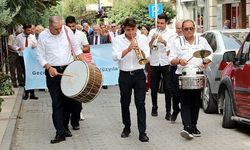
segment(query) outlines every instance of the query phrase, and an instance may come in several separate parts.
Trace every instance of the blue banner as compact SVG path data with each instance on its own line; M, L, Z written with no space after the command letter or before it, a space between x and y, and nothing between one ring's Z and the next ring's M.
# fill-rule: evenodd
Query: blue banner
M45 89L47 88L46 81L45 72L44 68L40 65L36 57L36 48L25 48L24 52L23 53L24 60L25 66L25 76L26 74L25 83L25 90L34 89Z
M119 71L117 62L114 62L112 58L112 48L111 44L103 44L99 45L90 45L90 49L92 56L92 58L97 67L99 68L102 73L104 81L103 80L103 85L117 85L118 83L118 81Z

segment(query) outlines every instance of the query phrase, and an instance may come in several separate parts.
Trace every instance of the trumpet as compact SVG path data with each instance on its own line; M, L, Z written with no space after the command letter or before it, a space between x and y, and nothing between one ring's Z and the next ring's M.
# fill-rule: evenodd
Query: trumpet
M138 63L142 65L144 65L148 63L148 61L145 56L145 54L138 46L138 44L136 38L133 39L133 40L136 45L137 45L134 49L135 52L138 59Z
M159 35L160 31L161 30L157 28L156 31L156 37L154 41L153 42L152 46L152 50L157 50L158 48L157 44L158 42Z

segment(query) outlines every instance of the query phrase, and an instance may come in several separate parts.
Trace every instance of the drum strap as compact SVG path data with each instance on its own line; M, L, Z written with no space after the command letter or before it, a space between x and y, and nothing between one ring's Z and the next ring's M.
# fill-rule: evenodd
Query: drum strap
M73 50L73 47L71 41L69 37L67 28L64 26L65 34L66 32L67 39L69 43L72 55L73 55L73 56L75 60L76 56Z
M185 40L184 36L179 36L180 45L182 46L185 45ZM199 39L200 41L199 35L196 35L195 38L195 45L199 45Z

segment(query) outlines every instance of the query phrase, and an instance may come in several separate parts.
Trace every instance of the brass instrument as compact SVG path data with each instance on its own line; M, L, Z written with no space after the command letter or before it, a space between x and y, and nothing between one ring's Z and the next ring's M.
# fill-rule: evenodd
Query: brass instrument
M145 54L138 46L138 44L136 38L133 39L133 40L136 45L137 45L135 49L134 47L134 50L139 61L138 62L139 64L144 65L148 63L148 61L145 56Z
M157 28L156 31L156 37L152 44L152 50L157 50L158 48L157 44L158 42L159 35L160 31L161 30Z

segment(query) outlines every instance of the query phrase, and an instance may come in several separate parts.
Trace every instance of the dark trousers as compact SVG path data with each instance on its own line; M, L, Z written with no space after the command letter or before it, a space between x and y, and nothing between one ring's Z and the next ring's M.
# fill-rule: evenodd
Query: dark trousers
M71 119L70 117L72 127L77 126L79 126L80 117L81 109L82 111L82 106L81 102L75 100L71 100Z
M146 116L145 103L145 99L146 91L145 93L146 81L146 77L144 72L142 68L133 73L125 72L120 70L119 77L120 98L121 106L122 117L122 121L125 127L126 128L130 128L131 124L130 113L129 107L131 102L132 89L134 89L134 96L135 104L137 111L137 120L139 133L145 133L146 127Z
M19 56L19 60L23 71L23 75L24 75L24 85L25 85L25 81L26 81L26 75L25 75L25 64L24 64L24 59L23 56ZM25 90L25 88L24 89L25 90L25 95L26 95L30 93L31 95L34 95L34 89L31 90ZM24 86L25 87L25 86Z
M165 102L166 112L169 113L171 112L171 103L170 86L170 66L168 65L164 66L150 66L150 70L151 86L151 95L152 103L153 107L158 107L157 101L158 93L159 86L161 78L163 78L163 83L165 98Z
M190 90L180 90L181 102L181 112L182 122L184 126L192 126L197 124L199 113L201 97L201 90L199 89L194 89Z
M64 135L65 133L65 129L68 129L68 124L70 115L71 107L71 103L72 99L68 98L62 93L60 84L61 80L61 76L50 77L50 76L47 70L45 72L46 77L46 81L47 85L52 101L52 118L54 126L56 130L56 134L60 135ZM59 73L63 73L63 72L66 67L55 67Z
M179 81L178 77L179 77L175 72L177 68L177 66L171 66L170 69L170 88L173 105L173 114L178 114L180 110L179 105L180 100L179 89Z
M23 73L19 58L18 53L13 52L9 51L8 56L10 70L11 80L13 85L17 85L17 80L18 82L18 84L22 85L24 84L24 80Z

